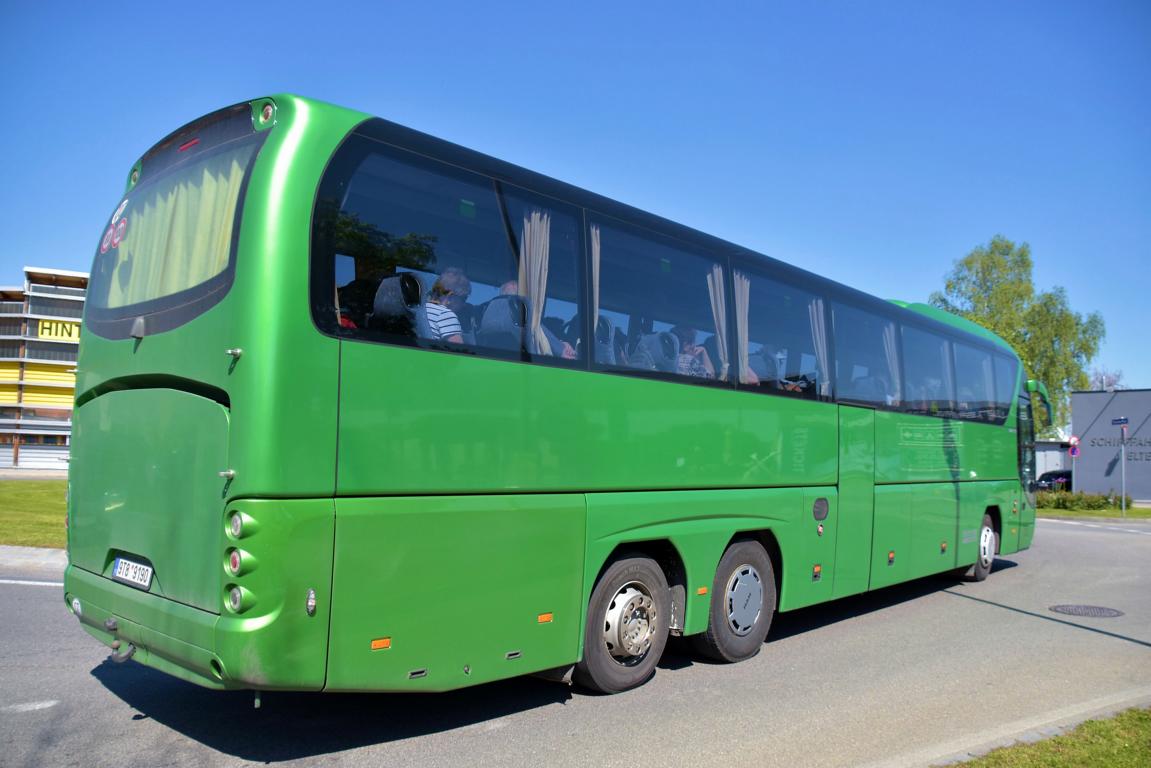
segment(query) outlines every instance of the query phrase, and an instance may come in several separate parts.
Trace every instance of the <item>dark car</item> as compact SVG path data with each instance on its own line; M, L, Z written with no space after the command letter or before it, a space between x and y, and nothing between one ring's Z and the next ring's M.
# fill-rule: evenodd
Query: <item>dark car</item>
M1037 480L1037 486L1039 490L1054 491L1072 491L1072 474L1071 470L1056 470L1043 473Z

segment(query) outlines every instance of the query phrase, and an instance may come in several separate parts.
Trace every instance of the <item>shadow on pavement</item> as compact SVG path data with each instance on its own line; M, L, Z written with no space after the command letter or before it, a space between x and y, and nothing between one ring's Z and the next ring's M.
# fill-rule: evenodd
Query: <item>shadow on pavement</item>
M950 574L939 574L861 594L778 615L774 619L768 642L779 640L887 608L933 594L940 593L966 580L961 576ZM991 574L1018 566L1015 561L998 558L993 563Z
M90 673L111 692L139 712L133 720L152 719L214 750L243 759L269 763L327 754L473 726L511 714L564 703L572 697L574 688L528 676L446 693L429 694L264 692L261 710L254 709L251 691L216 691L204 689L136 663L116 664L105 660ZM963 581L961 576L935 576L775 616L768 643L943 591ZM713 665L694 651L690 638L672 637L658 667L666 674L698 664ZM996 559L993 572L1015 567L1015 561Z
M564 685L533 678L518 678L447 693L429 694L339 694L264 692L261 709L254 709L251 691L216 691L204 689L136 663L118 664L106 660L90 673L110 691L139 712L133 720L152 719L212 749L242 759L263 762L280 762L391 742L457 729L540 707L561 704L571 697L571 689Z

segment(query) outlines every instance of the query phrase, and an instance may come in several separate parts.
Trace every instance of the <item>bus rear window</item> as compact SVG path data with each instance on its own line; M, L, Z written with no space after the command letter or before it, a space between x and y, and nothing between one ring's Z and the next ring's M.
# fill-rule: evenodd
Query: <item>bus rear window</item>
M87 305L89 327L101 337L126 338L136 317L144 317L147 334L175 328L216 304L226 293L231 281L241 202L251 165L266 133L253 131L249 107L245 104L216 113L173 134L148 153L138 166L139 180L117 206L103 233L94 260Z

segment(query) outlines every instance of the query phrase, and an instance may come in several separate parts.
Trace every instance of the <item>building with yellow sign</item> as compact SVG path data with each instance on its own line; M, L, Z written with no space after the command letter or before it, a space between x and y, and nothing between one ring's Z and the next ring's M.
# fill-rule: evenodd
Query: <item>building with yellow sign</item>
M75 379L75 370L88 273L25 266L23 287L0 287L0 468L67 469Z

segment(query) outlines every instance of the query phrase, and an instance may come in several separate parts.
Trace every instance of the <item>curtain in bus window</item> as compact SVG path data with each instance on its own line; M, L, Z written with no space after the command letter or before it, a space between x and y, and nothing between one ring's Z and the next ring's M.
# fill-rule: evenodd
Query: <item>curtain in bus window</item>
M541 324L547 293L547 284L551 216L537 208L525 215L521 232L521 250L518 277L520 289L528 300L530 309L529 328L537 352L546 355L554 354L549 341L543 331Z
M715 377L720 380L726 380L729 368L728 351L727 347L726 306L723 279L723 268L718 265L713 265L711 273L706 276L715 328L716 350L719 362Z
M594 224L590 226L592 282L592 289L591 293L592 301L592 323L593 333L598 329L600 304L600 271L601 243L600 228Z
M894 324L889 324L884 328L883 335L884 350L892 385L892 393L890 393L889 405L899 405L901 402L900 381L895 372L899 371L898 346L896 336L896 329Z
M830 367L828 345L828 338L823 300L819 298L813 298L808 307L812 338L814 344L818 367L819 381L819 394L823 397L830 397L830 388L831 384L829 373Z
M246 167L255 147L247 145L209 158L157 181L155 187L133 201L125 215L129 222L108 287L106 307L117 308L173 294L200 284L223 272L227 266L237 205Z
M737 270L733 274L735 311L736 309L737 361L740 384L759 384L758 378L751 369L749 363L749 320L750 298L750 279L745 275Z

